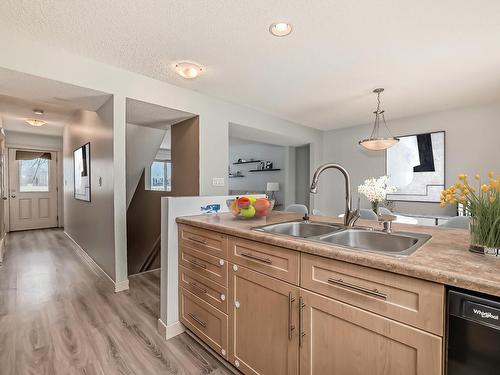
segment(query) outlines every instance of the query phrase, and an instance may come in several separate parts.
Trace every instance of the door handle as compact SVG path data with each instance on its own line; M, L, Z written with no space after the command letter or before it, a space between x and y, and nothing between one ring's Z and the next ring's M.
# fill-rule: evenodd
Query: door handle
M303 339L306 334L304 330L304 328L303 317L305 304L302 297L300 297L299 300L299 347L302 347L303 345Z
M16 195L11 195L11 198L16 198ZM6 199L5 197L4 199Z
M7 200L9 198L5 197L2 197L3 200Z
M292 340L292 332L295 328L292 321L292 305L295 300L295 299L292 294L292 292L289 292L288 297L288 339L291 340Z

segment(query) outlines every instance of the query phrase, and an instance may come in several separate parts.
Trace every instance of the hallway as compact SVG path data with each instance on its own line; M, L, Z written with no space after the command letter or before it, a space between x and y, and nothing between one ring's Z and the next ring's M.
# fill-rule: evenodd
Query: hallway
M15 232L8 235L5 261L0 268L0 374L5 375L45 374L49 375L64 374L138 374L229 374L220 364L185 333L166 342L157 334L156 327L159 311L159 271L130 277L130 291L115 294L109 281L102 279L78 256L74 245L61 230L50 230Z

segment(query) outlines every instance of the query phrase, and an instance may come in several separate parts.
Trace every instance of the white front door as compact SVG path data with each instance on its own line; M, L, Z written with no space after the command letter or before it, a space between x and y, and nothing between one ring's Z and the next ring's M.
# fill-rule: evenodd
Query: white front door
M11 231L57 227L58 223L57 202L57 153L49 151L30 150L9 148L9 225Z

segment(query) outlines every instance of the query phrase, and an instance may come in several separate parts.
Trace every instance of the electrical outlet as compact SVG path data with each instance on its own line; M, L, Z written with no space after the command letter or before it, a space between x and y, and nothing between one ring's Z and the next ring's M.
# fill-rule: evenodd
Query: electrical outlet
M225 186L225 182L223 177L215 177L211 180L213 181L212 184L214 186L219 186L217 187Z

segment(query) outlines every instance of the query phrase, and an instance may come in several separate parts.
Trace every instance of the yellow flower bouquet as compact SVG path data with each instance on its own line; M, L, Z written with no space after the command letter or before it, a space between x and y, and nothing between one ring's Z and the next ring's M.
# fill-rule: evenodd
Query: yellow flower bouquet
M489 184L481 183L481 179L480 175L475 175L474 178L476 180L477 188L470 186L467 175L463 174L458 176L458 182L441 192L441 207L445 207L447 204L462 203L464 207L465 214L471 217L471 222L470 226L471 234L471 251L495 255L500 255L500 176L495 177L493 172L488 172Z

